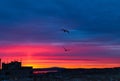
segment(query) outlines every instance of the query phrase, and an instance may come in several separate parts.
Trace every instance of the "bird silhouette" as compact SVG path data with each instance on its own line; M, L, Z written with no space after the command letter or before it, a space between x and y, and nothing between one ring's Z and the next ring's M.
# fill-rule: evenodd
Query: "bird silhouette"
M64 47L63 47L65 52L67 52L71 50L69 49L68 49Z
M62 29L60 30L66 33L70 33L70 31L66 29Z

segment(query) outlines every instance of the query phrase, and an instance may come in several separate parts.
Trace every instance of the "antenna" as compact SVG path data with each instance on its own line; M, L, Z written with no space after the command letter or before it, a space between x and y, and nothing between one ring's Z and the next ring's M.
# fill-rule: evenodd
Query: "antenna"
M22 62L22 58L20 58L20 62Z
M6 58L6 63L8 63L8 58Z

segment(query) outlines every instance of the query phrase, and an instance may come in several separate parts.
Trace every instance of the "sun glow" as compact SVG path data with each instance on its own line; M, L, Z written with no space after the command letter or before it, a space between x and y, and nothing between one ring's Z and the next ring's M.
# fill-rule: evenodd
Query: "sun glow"
M86 56L89 55L89 52L93 53L92 50L93 49L97 50L99 48L87 47L74 47L74 49L73 50L69 52L65 52L64 49L59 46L53 45L12 45L10 46L6 46L2 47L1 45L0 50L0 55L3 59L3 62L8 62L14 60L18 60L22 59L22 65L25 66L33 66L35 68L42 68L53 67L57 67L74 68L98 68L113 67L117 67L119 66L119 62L120 62L118 59L110 58L105 58L97 56L93 57L94 56ZM82 55L85 54L87 55Z

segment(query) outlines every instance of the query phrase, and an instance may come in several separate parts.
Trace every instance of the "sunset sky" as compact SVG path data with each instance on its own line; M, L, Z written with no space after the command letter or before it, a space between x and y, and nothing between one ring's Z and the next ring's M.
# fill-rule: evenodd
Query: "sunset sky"
M74 68L99 68L120 67L120 1L116 0L0 0L0 57L2 60L2 62L8 62L16 60L22 61L23 62L22 66L32 66L35 68L57 67ZM60 29L64 28L70 31L70 33L65 33ZM65 52L63 46L67 49L69 49L69 51Z

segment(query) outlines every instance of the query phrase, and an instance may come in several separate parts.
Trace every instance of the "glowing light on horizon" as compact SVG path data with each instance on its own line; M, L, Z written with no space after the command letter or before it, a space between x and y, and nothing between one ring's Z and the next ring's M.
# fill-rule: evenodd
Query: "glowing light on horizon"
M16 45L16 46L0 47L0 52L1 56L3 59L3 61L9 62L13 60L13 59L20 60L18 59L22 58L23 66L33 66L35 68L42 68L53 67L57 67L74 68L97 68L114 67L119 67L120 60L115 58L113 58L107 57L109 58L104 57L100 57L96 55L97 56L92 56L88 55L91 53L95 53L93 51L94 48L97 51L105 50L106 49L99 47L101 48L90 46L86 47L82 46L75 47L74 45L75 50L70 51L72 52L65 53L63 49L64 48L58 47L60 46L48 45ZM80 54L75 54L78 53ZM4 55L5 53L5 57ZM86 55L83 55L84 54Z

